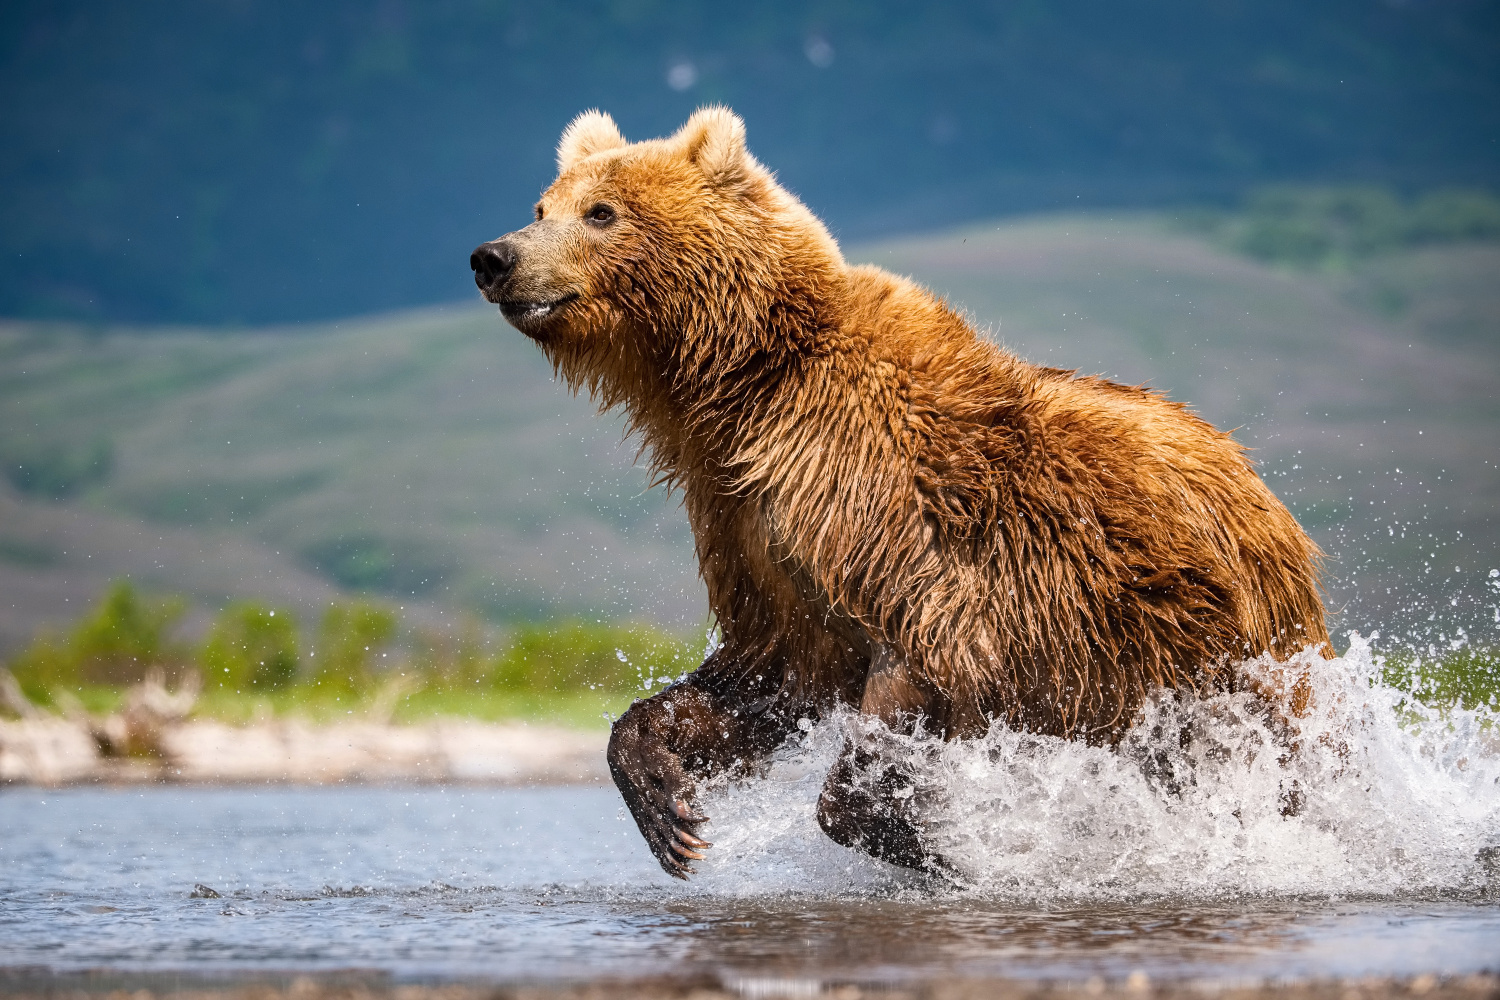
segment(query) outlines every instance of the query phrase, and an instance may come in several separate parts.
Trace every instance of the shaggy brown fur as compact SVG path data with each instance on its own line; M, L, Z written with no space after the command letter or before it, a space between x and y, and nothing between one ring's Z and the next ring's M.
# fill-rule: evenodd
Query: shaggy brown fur
M918 721L951 737L983 732L990 721L1098 743L1116 741L1152 689L1225 690L1242 683L1232 664L1268 650L1281 656L1328 640L1316 584L1316 549L1229 437L1156 392L1028 364L979 337L962 317L918 285L871 266L849 266L823 225L745 151L743 123L725 108L706 108L670 138L627 145L608 116L590 111L571 124L559 145L559 175L537 206L535 224L479 248L471 261L484 294L545 351L567 382L626 412L661 478L681 489L723 644L688 680L632 708L615 726L609 758L618 783L662 866L680 876L702 848L691 803L694 777L751 761L779 744L801 716L819 717L843 702L907 729ZM921 845L920 821L879 791L897 779L855 780L874 752L851 747L826 789L820 818L834 838L908 865L936 863Z

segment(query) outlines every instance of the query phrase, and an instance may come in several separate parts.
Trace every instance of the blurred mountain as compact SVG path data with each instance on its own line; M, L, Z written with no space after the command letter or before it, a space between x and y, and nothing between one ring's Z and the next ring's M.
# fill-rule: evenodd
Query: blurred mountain
M701 623L704 605L689 533L675 499L647 486L619 423L553 383L545 359L489 307L463 305L329 324L239 331L13 322L0 327L0 646L14 646L43 621L67 619L120 573L147 587L186 593L201 612L250 594L305 609L349 591L378 594L432 616L470 614L510 621L566 615L653 619L677 628ZM851 248L848 255L915 276L968 311L994 337L1030 360L1152 385L1192 406L1252 448L1263 474L1329 553L1330 605L1347 627L1409 627L1433 616L1439 631L1493 626L1488 573L1500 554L1500 240L1405 246L1304 270L1258 260L1234 248L1253 227L1237 217L1205 223L1200 213L1095 213L994 223Z
M726 101L747 117L751 148L846 239L942 228L975 218L1046 209L1222 202L1272 180L1379 181L1408 193L1452 185L1497 187L1500 165L1500 6L1485 0L1228 0L878 3L829 2L729 5L641 0L558 4L476 0L330 0L324 3L12 0L0 15L0 316L144 323L262 324L365 314L455 300L467 292L469 248L528 221L533 198L552 175L552 149L565 122L590 105L609 109L633 138L666 134L702 102Z

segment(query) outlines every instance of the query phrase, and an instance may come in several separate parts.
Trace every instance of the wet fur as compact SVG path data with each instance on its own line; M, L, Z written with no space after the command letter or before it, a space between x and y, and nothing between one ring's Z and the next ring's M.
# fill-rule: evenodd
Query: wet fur
M723 646L686 681L632 708L616 725L609 758L618 783L663 867L680 875L696 855L692 783L708 773L758 760L802 719L850 703L898 728L923 723L953 738L982 732L992 718L1033 731L1106 743L1117 741L1153 688L1223 691L1248 682L1233 665L1267 650L1281 657L1328 640L1317 585L1317 550L1230 437L1156 392L1029 364L980 337L964 318L917 284L871 266L849 266L822 224L745 151L743 124L725 109L709 108L668 139L627 145L608 118L593 111L571 125L559 148L559 176L541 200L541 222L510 236L521 262L493 301L579 296L540 323L512 320L539 343L568 383L625 412L659 478L681 491ZM914 819L882 819L879 807L855 806L848 775L825 792L824 825L836 839L910 865ZM604 230L578 220L601 202L619 213Z

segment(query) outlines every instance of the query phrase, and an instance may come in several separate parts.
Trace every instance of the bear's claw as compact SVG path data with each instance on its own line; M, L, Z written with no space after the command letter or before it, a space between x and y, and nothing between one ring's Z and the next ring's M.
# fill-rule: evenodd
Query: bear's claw
M651 852L666 873L682 880L696 872L690 863L705 858L702 852L713 846L697 832L710 819L694 808L695 775L707 770L700 753L693 751L691 741L699 733L720 731L701 720L706 712L712 720L719 717L703 693L692 690L671 688L651 699L637 702L613 725L607 755L610 772ZM676 748L688 740L687 763Z
M708 817L697 814L684 800L678 799L673 802L672 810L675 816L681 820L692 823L699 823L707 821Z
M668 832L658 835L655 827L647 839L653 853L667 873L678 878L686 879L687 875L696 874L696 870L685 862L689 860L702 860L706 856L699 852L713 845L709 842L698 837L688 828L708 821L708 817L696 813L683 800L677 799L672 801L671 810L677 822L663 824Z
M674 759L662 755L661 759L653 760L654 768L630 768L646 780L630 781L628 775L622 787L632 812L652 854L667 874L683 880L697 872L688 862L703 859L701 851L712 845L693 831L709 819L689 806L684 793L689 782Z
M655 827L646 837L648 845L666 873L683 880L697 871L687 862L704 859L705 855L689 844L711 846L707 842L695 837L678 827L666 827L672 832L663 835Z
M688 847L696 849L702 849L712 847L712 843L701 839L680 827L674 828L678 841Z

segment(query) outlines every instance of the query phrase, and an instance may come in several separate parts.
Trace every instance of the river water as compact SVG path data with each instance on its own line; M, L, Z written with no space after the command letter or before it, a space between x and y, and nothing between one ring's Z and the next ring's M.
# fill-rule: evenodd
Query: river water
M1500 746L1479 715L1414 716L1399 694L1371 686L1369 652L1359 643L1330 668L1312 722L1324 736L1305 740L1293 761L1265 749L1266 734L1239 696L1154 706L1118 752L996 731L984 740L952 746L916 739L894 747L915 761L935 834L967 884L936 884L832 845L817 829L812 806L832 754L857 719L812 726L761 778L711 789L703 797L716 846L691 884L661 874L611 788L336 787L0 789L0 967L225 975L361 969L405 980L549 981L667 975L872 982L943 976L1116 981L1140 970L1156 980L1252 980L1500 969ZM1280 815L1290 786L1302 797L1297 816Z

